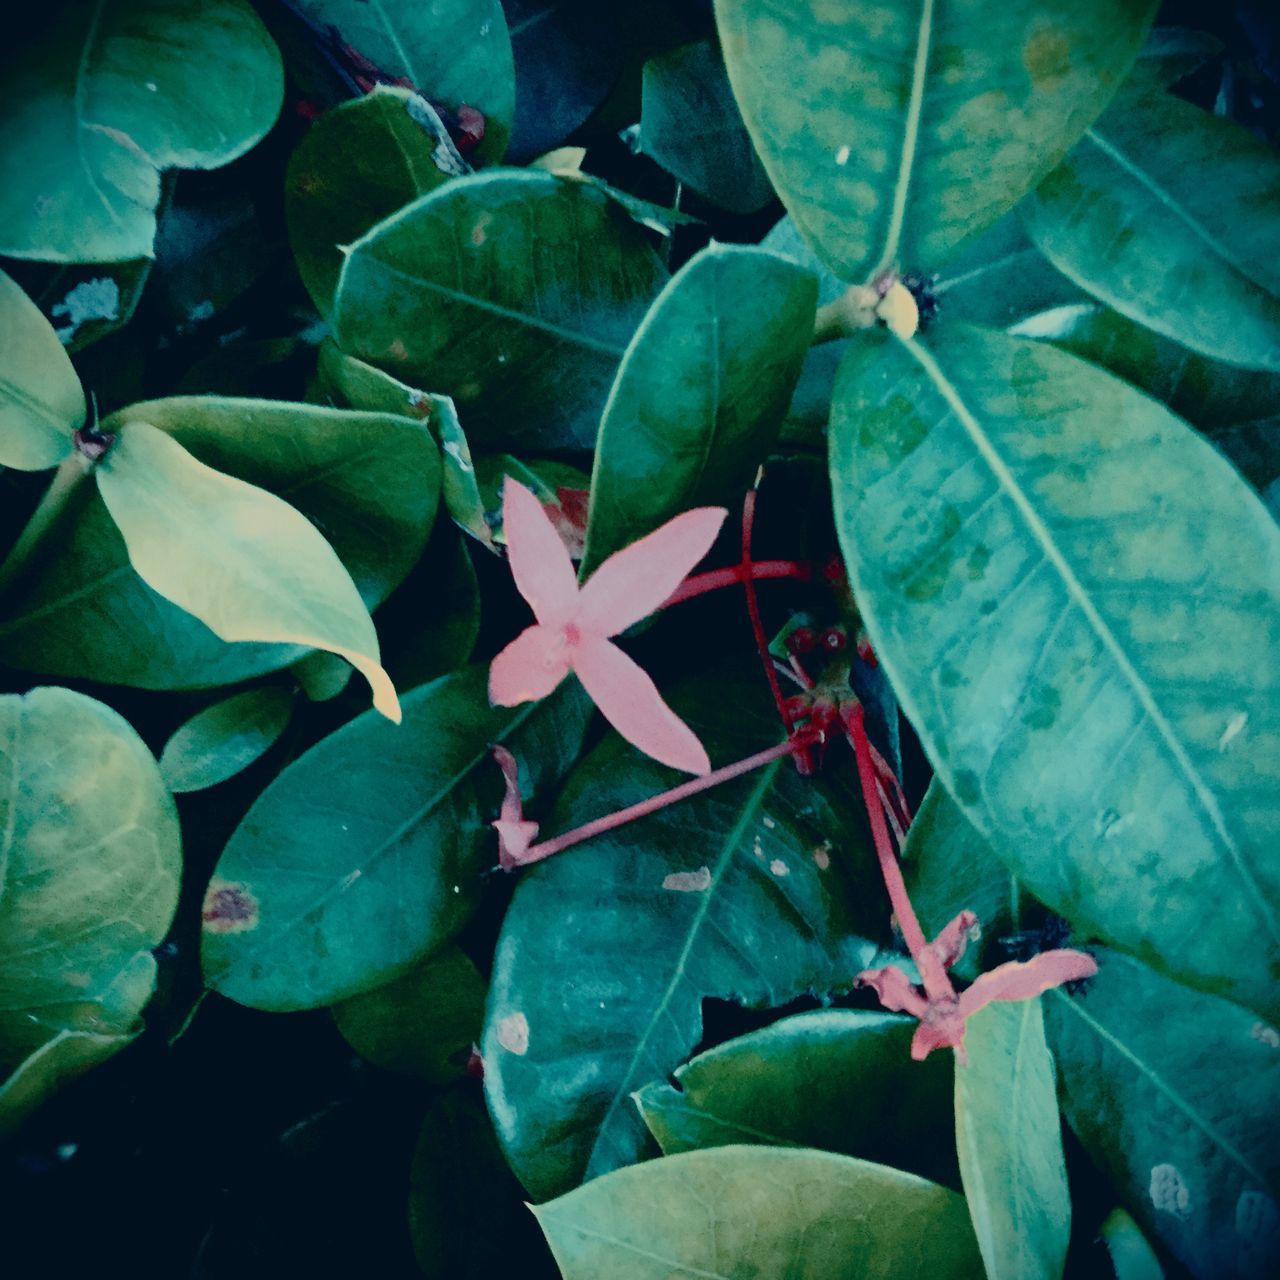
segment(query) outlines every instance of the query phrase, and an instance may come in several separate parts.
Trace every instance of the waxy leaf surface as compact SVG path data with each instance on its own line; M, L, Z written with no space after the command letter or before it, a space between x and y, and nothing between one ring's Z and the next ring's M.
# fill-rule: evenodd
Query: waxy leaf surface
M24 696L0 696L0 756L5 762L5 781L0 787L0 1133L12 1126L67 1078L117 1052L140 1031L139 1015L154 989L156 969L152 951L166 935L178 900L182 848L176 812L151 754L129 725L110 708L72 690L44 687Z
M523 872L498 942L482 1049L491 1114L511 1166L532 1195L542 1198L641 1158L650 1141L630 1094L669 1073L688 1057L701 1035L701 999L716 996L761 1006L779 1005L804 991L846 987L875 951L865 935L878 932L877 897L855 810L781 761L595 838ZM643 759L613 735L575 770L543 831L544 837L651 796L679 780L679 775ZM690 722L717 764L778 741L779 729L751 683L703 680Z
M805 1280L969 1280L982 1272L961 1196L900 1170L824 1152L748 1146L728 1146L665 1158L620 1170L534 1210L566 1280L666 1280L670 1277L804 1276Z
M488 745L505 740L528 764L533 785L549 783L576 755L586 718L586 702L571 685L555 699L510 711L487 706L484 670L473 669L440 678L405 695L401 726L369 711L318 743L286 768L255 802L223 851L205 900L202 955L206 981L223 994L255 1008L286 1010L327 1005L392 980L452 937L472 912L480 894L482 873L497 863L496 841L488 823L496 813L502 787Z
M1058 1280L1065 1266L1072 1209L1063 1152L1053 1061L1045 1040L1041 998L1008 1003L992 1003L970 1018L965 1042L970 1061L955 1065L955 1118L956 1140L966 1199L989 1280Z
M282 686L270 686L237 693L204 709L182 724L168 739L160 757L160 770L171 793L202 790L229 779L257 760L278 740L290 721L294 704L293 694Z
M1098 974L1079 997L1055 990L1044 997L1047 1037L1058 1066L1064 1117L1145 1232L1169 1250L1194 1276L1209 1280L1262 1280L1280 1268L1280 1157L1274 1139L1280 1084L1280 1031L1243 1008L1178 985L1127 956L1100 950Z
M751 0L716 0L716 14L729 77L749 129L779 196L822 258L842 277L859 282L887 267L936 269L952 250L1004 214L1049 171L1105 106L1136 55L1155 4L1148 0L801 0L780 7Z
M35 29L12 39L0 69L0 253L15 257L78 262L115 262L152 256L161 170L171 167L216 168L243 154L267 132L279 112L284 89L280 54L251 6L242 0L75 0L43 9Z
M700 505L737 505L771 448L809 346L817 290L813 276L784 258L757 248L713 245L692 258L659 295L624 357L604 412L596 451L583 573L590 573L608 556L654 530L667 519Z
M1186 980L1266 1011L1280 1011L1280 864L1274 856L1280 818L1280 528L1232 468L1180 420L1124 383L1049 347L962 326L940 326L925 345L869 335L842 365L833 412L831 474L841 547L875 648L946 789L1018 879L1086 934L1103 938Z
M667 276L639 226L597 188L535 171L500 170L457 180L380 223L352 246L340 276L334 315L335 337L345 352L454 399L474 445L592 448L609 386L630 338Z
M1063 163L1044 180L1022 210L1029 233L1052 262L1085 289L1131 319L1205 355L1246 367L1280 371L1280 157L1243 127L1166 94L1125 95L1088 132Z
M951 1145L937 1140L951 1126L951 1055L937 1054L917 1063L909 1055L915 1021L895 1014L844 1010L826 1010L795 1015L702 1053L674 1072L675 1086L656 1080L633 1095L646 1123L665 1154L738 1143L816 1148L888 1165L958 1188L959 1172Z

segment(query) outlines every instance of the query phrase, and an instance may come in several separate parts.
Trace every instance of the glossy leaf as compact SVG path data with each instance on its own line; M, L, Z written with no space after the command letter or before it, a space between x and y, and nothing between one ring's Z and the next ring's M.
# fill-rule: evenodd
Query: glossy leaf
M1241 1007L1179 986L1120 953L1099 952L1100 971L1082 996L1053 992L1045 996L1046 1028L1059 1071L1064 1116L1138 1223L1197 1278L1262 1280L1280 1267L1280 1162L1270 1121L1280 1089L1280 1032Z
M331 1013L343 1037L362 1058L386 1070L414 1075L441 1085L464 1075L472 1046L480 1034L486 989L484 980L465 953L450 944L392 981L334 1005Z
M394 687L381 666L376 632L359 592L334 550L307 519L282 499L202 464L171 436L139 418L125 421L114 445L95 471L99 492L125 542L133 569L154 591L203 621L221 640L293 644L330 651L350 662L370 683L375 707L396 722L401 717Z
M359 413L286 403L200 397L148 402L129 410L172 435L200 461L286 499L324 534L353 578L367 606L377 605L402 580L419 556L436 510L439 466L437 450L421 426L390 415ZM199 621L149 588L130 566L124 542L92 485L84 485L58 522L49 555L7 593L0 623L0 661L17 668L146 688L191 688L233 683L287 666L303 655L296 645L227 644ZM104 421L104 429L114 432L125 418L122 413Z
M592 447L607 390L630 338L666 274L637 227L597 188L533 171L498 171L455 181L374 227L351 247L340 278L334 316L336 340L345 352L454 398L475 446Z
M1280 157L1241 126L1163 93L1123 95L1031 197L1022 212L1031 237L1056 266L1089 292L1129 318L1207 356L1249 368L1280 370Z
M649 60L644 66L640 131L640 149L681 182L718 206L743 215L758 212L773 198L773 190L741 118L718 49L708 40L677 48Z
M280 1010L328 1005L391 980L452 937L477 905L483 872L497 863L497 849L488 822L496 812L502 785L487 748L495 741L520 741L535 782L550 782L575 756L586 719L585 701L571 689L554 701L507 711L487 706L484 670L474 669L443 677L404 696L404 720L398 728L370 711L328 736L288 766L256 801L224 849L205 899L202 955L206 980L214 989L250 1007Z
M3 334L3 347L0 351L0 465L30 471L51 468L73 452L72 433L85 422L85 399L77 373L52 327L36 305L9 276L0 271L0 330Z
M495 1127L515 1173L537 1199L640 1158L649 1143L631 1092L678 1067L699 1041L703 997L732 997L754 1006L776 1006L810 988L823 991L847 985L875 951L865 935L878 931L877 903L855 810L780 762L605 834L523 872L503 925L494 962L484 1039L485 1083ZM574 771L542 833L545 837L652 795L675 782L675 776L612 736ZM777 740L778 730L752 683L705 679L689 718L717 764Z
M0 1132L7 1130L68 1078L116 1053L141 1030L139 1014L154 990L156 971L152 950L165 936L177 905L181 867L181 843L176 813L150 752L125 721L108 707L73 691L50 687L0 698L0 756L7 762L0 794L0 976L0 1079Z
M1050 347L961 326L940 326L926 345L870 336L842 365L832 425L832 482L842 549L875 648L945 787L1021 883L1083 931L1120 945L1183 979L1268 1010L1278 1009L1280 868L1269 852L1280 831L1275 804L1280 726L1280 527L1211 447L1164 408L1115 379Z
M621 1170L534 1210L566 1280L653 1280L660 1276L803 1276L808 1280L857 1280L861 1277L885 1277L894 1280L967 1280L981 1271L961 1196L906 1173L846 1157L813 1151L730 1146L679 1155Z
M1065 1265L1071 1222L1071 1201L1064 1161L1053 1062L1046 1044L1040 998L988 1005L970 1018L966 1040L969 1062L955 1066L955 1114L956 1140L965 1193L988 1280L1059 1280Z
M330 308L342 261L342 247L355 241L379 221L453 177L453 166L436 154L439 142L421 120L426 105L416 93L397 87L379 86L368 97L345 103L319 117L304 136L290 159L285 181L285 210L291 247L300 274L315 304L323 312Z
M482 154L493 163L502 157L513 119L515 87L510 37L500 0L379 0L295 0L299 9L321 27L334 29L342 42L373 64L391 81L404 76L426 98L454 110L463 105L479 110L486 118Z
M1139 49L1154 4L1147 0L965 0L904 4L896 0L801 0L783 7L763 6L752 0L716 0L716 14L730 80L761 158L783 202L822 258L842 277L858 282L894 266L934 271L956 247L1004 214L1055 165L1105 105Z
M795 1015L706 1051L674 1071L675 1086L659 1081L648 1083L633 1096L646 1124L665 1154L737 1143L818 1148L895 1167L959 1188L959 1174L952 1148L937 1138L950 1128L951 1056L937 1054L920 1063L909 1059L914 1020L881 1012L830 1010Z
M658 297L627 351L606 405L596 450L583 572L588 574L608 557L681 512L704 505L735 505L771 448L809 346L817 291L813 277L787 260L758 248L713 245L690 260Z
M1046 340L1113 372L1142 389L1197 426L1212 429L1266 415L1280 400L1280 376L1274 373L1244 369L1203 356L1109 308L1086 300L1027 316L1008 330L1016 335Z
M228 780L258 759L276 742L291 720L294 698L287 689L270 685L234 695L207 707L189 719L170 736L160 757L160 770L171 793L198 791Z
M151 256L161 171L169 167L217 168L247 151L275 123L284 91L279 52L246 0L97 0L75 0L43 11L36 31L10 45L0 104L0 253L14 257L79 262L114 262Z

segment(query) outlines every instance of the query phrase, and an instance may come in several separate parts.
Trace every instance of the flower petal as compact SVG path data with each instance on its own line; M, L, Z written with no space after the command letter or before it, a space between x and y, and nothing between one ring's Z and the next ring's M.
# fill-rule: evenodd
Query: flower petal
M665 764L699 775L710 773L710 763L706 751L694 733L664 702L652 680L634 661L608 640L585 636L573 652L573 668L599 710L621 735L644 753Z
M614 637L658 609L669 598L691 570L710 550L728 513L725 508L698 508L681 514L605 560L581 589L575 619L585 632Z
M521 633L493 659L489 674L489 696L491 704L511 706L545 697L555 689L570 669L568 651L560 631L534 624Z
M579 600L576 576L569 553L539 500L527 487L507 475L503 489L503 527L511 570L517 587L541 624L558 626L567 620Z
M1097 972L1097 961L1086 953L1070 949L1044 951L1027 962L1008 962L982 975L960 995L960 1010L967 1017L992 1001L1012 1001L1030 999L1053 987L1092 976Z
M980 927L978 918L974 912L965 909L946 925L929 945L947 970L952 968L964 954L969 941L976 941L980 935Z
M865 970L859 973L854 981L856 985L872 987L884 1008L893 1011L904 1011L918 1018L924 1015L928 1007L926 999L908 978L904 972L895 966L887 966L882 968Z

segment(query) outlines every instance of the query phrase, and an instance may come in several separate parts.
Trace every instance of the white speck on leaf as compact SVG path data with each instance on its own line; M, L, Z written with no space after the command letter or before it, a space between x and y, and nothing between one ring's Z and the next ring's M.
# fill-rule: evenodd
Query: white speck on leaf
M81 326L91 321L116 321L119 317L120 290L115 280L110 277L101 277L83 281L70 290L62 301L50 308L50 316L56 319L65 318L69 323L57 330L57 336L64 345L70 341Z
M529 1025L523 1012L516 1012L501 1018L496 1025L496 1038L501 1047L517 1055L525 1055L529 1046Z
M767 816L763 816L762 822L766 829L771 830L776 829L776 822L771 818Z
M826 841L814 848L812 857L815 863L821 870L825 870L829 868L830 864L830 844Z
M758 858L763 859L764 855L762 843L760 836L758 834L753 837L753 849L754 855Z
M1280 1049L1280 1032L1274 1027L1261 1021L1253 1023L1250 1034L1257 1041L1274 1049Z
M1237 737L1246 726L1248 719L1248 713L1241 711L1234 714L1228 722L1218 742L1218 749L1221 753L1226 750L1233 739Z
M704 866L694 871L672 872L664 877L662 884L663 889L681 892L702 892L710 887L712 877L708 867Z
M1187 1218L1192 1210L1189 1190L1179 1170L1171 1164L1161 1164L1152 1168L1150 1181L1149 1194L1155 1208L1181 1219Z
M835 157L835 161L837 165L842 167L846 165L851 155L851 148L847 145L842 145L836 153Z
M769 863L769 868L772 874L779 877L789 876L790 870L786 863L780 859L774 859Z

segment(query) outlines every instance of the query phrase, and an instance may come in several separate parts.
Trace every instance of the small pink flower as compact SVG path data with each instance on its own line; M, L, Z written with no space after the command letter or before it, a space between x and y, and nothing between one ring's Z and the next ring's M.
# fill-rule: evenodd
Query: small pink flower
M492 755L502 771L505 789L499 817L491 823L499 835L499 863L503 870L511 871L521 864L522 859L537 836L540 827L537 823L524 818L519 782L518 764L512 753L499 743L491 748Z
M722 508L700 508L681 514L603 562L580 589L569 554L547 513L531 491L508 476L504 483L503 522L511 568L517 586L537 620L497 655L490 668L489 691L491 703L508 706L548 696L572 670L606 719L634 746L662 763L700 775L711 771L707 753L691 729L666 705L649 676L610 639L661 607L712 545L728 512Z

